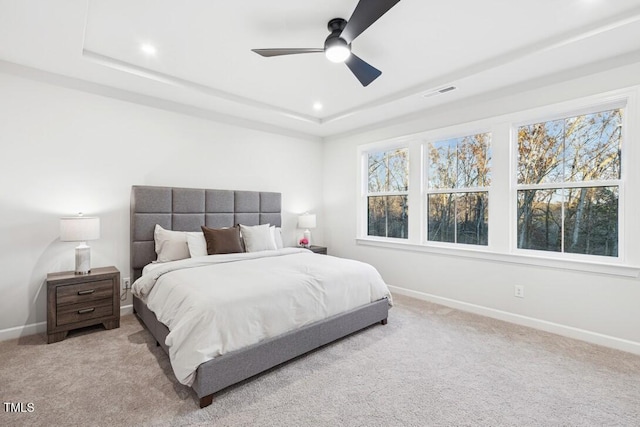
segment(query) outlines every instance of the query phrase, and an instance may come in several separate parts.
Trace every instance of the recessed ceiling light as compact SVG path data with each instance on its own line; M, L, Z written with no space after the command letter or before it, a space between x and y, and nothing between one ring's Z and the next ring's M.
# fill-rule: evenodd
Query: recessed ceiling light
M154 56L158 53L156 47L148 43L145 43L141 44L140 49L143 53L149 56Z
M315 102L313 105L313 109L316 111L321 111L323 109L323 105L319 102Z

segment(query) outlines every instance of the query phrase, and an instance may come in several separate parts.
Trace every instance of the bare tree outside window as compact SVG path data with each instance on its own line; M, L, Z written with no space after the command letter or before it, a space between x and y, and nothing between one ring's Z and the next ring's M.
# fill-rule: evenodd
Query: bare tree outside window
M618 222L623 113L621 108L557 120L520 126L518 130L518 205L517 214L518 248L617 257L618 253Z
M427 240L432 241L481 245L488 245L488 189L491 179L490 174L491 154L490 147L491 133L483 133L429 143L428 149L427 230Z
M368 217L368 235L383 237L408 238L408 215L409 155L407 147L390 151L370 153L368 155L368 189L367 193Z

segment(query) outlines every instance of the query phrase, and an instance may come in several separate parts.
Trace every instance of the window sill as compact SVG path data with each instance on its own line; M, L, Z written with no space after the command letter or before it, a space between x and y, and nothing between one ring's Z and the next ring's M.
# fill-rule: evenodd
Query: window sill
M401 239L368 238L356 238L356 244L361 245L394 249L468 258L533 266L570 270L616 276L636 278L640 277L640 268L621 264L589 262L570 259L555 259L536 256L517 254L509 254L493 252L482 247L472 249L429 246L422 244L411 243Z

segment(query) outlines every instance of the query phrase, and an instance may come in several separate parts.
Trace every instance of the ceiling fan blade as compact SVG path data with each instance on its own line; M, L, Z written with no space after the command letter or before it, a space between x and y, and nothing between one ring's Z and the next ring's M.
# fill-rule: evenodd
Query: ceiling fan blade
M252 49L252 51L264 57L269 57L287 55L297 54L312 53L324 52L324 48L276 48L272 49Z
M349 44L357 37L401 0L360 0L347 24L346 25L340 36L342 38Z
M361 59L352 53L349 57L345 62L346 64L363 86L367 86L382 74L382 72Z

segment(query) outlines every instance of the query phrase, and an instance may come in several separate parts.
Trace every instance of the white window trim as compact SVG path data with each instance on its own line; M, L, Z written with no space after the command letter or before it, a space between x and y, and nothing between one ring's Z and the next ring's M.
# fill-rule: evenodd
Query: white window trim
M358 188L357 192L359 199L357 206L357 219L356 228L358 236L363 236L384 239L389 239L403 241L409 240L411 233L411 211L412 163L411 165L412 154L409 145L410 138L403 137L403 138L389 140L384 142L370 144L358 147ZM375 152L386 152L406 148L409 152L409 187L408 191L396 192L387 192L369 193L368 188L368 154ZM397 195L406 195L409 202L408 223L408 237L405 239L401 238L387 237L368 236L368 196L395 196ZM366 177L361 174L367 175Z
M589 97L471 122L436 129L358 146L357 151L358 166L357 191L359 198L357 205L356 244L363 245L484 260L499 263L509 263L628 277L640 277L640 267L630 263L628 255L632 251L634 264L640 264L640 243L631 242L626 233L626 220L634 206L640 207L640 199L634 201L633 206L628 202L626 185L632 177L634 183L640 184L640 171L630 169L632 159L640 158L640 147L636 148L631 138L640 139L640 112L638 105L640 85ZM624 200L625 206L620 205L619 218L619 254L618 258L517 249L517 223L516 219L517 177L515 173L517 153L514 147L512 131L519 124L548 120L562 116L578 115L602 109L621 107L626 109L625 123L623 139L622 176L619 182L620 200ZM489 246L444 243L426 241L426 197L425 142L454 136L488 131L492 132L492 179L489 191ZM371 151L379 151L404 147L409 147L409 239L404 239L367 236L366 205L366 154ZM503 206L496 207L494 193L507 192L509 224L504 230L491 224L493 210ZM508 135L508 150L507 159L498 160L497 141L502 142L505 131ZM507 163L505 170L500 170L500 163ZM498 182L502 173L507 179L503 182ZM633 243L633 251L628 250Z
M415 252L419 252L473 259L477 259L500 263L508 263L551 268L626 277L640 278L640 267L628 266L621 263L601 262L594 260L587 261L567 258L562 259L556 259L556 252L553 258L548 257L548 253L541 251L526 251L530 252L543 252L536 256L531 254L515 253L500 253L492 251L485 246L457 244L449 244L429 245L406 242L402 239L397 239L365 237L355 238L358 245L370 246ZM594 258L604 258L606 257L590 256Z
M491 206L491 183L489 186L477 187L436 188L433 189L429 187L429 169L430 161L428 151L429 144L453 139L462 138L479 134L490 134L489 149L491 149L493 134L490 127L479 127L474 124L468 129L474 129L466 133L458 131L457 133L445 134L437 138L430 138L422 143L423 167L424 166L422 183L423 189L421 197L423 205L423 209L421 212L421 223L426 224L428 221L428 196L431 194L446 194L483 192L487 193L488 206ZM482 248L490 248L490 226L488 232L487 245L473 244L468 244L456 242L446 242L432 241L428 240L428 228L424 225L421 240L422 244L427 245L439 246L441 245L452 246L465 245ZM492 174L490 174L491 182L493 182Z
M512 222L510 228L510 253L515 255L542 258L554 257L561 261L593 262L590 260L601 258L603 264L608 265L625 264L626 256L626 238L624 225L626 199L624 194L626 171L630 165L629 156L626 152L630 145L629 136L630 115L636 113L634 106L638 91L627 89L606 94L535 109L530 112L517 113L518 119L511 122L510 145L511 151L510 174L511 179L510 204ZM625 113L622 140L622 159L621 167L622 175L619 180L548 183L533 185L517 184L518 149L517 144L517 130L520 126L599 112L619 108L625 109ZM517 190L536 189L551 189L589 187L603 185L617 186L619 190L618 233L618 257L602 257L593 255L551 251L541 251L529 249L522 249L517 247L517 221L512 219L517 217Z

